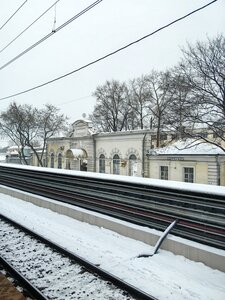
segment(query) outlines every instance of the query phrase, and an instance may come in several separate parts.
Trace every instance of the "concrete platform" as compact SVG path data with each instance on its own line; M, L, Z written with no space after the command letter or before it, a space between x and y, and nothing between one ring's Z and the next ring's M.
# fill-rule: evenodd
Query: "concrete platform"
M19 199L30 202L41 207L50 209L55 212L68 216L77 220L101 227L108 229L130 238L141 241L152 246L154 246L162 233L156 230L145 227L135 225L128 222L118 220L118 219L106 216L102 214L93 212L77 207L43 197L1 186L0 189L0 193L6 194ZM170 234L163 243L160 248L171 252L177 255L181 255L189 259L197 262L201 262L210 267L225 272L225 251L204 245L174 236Z

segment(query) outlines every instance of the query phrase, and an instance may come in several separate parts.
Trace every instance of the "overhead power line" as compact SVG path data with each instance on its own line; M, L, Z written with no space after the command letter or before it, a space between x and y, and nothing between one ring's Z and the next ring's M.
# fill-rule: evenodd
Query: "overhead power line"
M81 97L68 101L61 103L60 103L56 106L61 106L67 104L78 101L85 99L90 98L93 96L91 95L87 95L89 96L85 96Z
M46 82L33 87L11 95L4 97L0 98L0 100L3 100L24 94L34 90L45 86L71 75L96 63L109 57L143 40L159 32L182 20L199 11L209 6L218 1L219 0L213 0L207 4L195 10L194 10L187 14L167 24L148 34L126 45L103 56L80 67L70 72L58 77Z
M42 17L54 6L61 0L58 0L56 1L46 10L36 19L28 26L20 33L14 38L4 47L0 50L0 54L1 53L7 48L14 42L24 33L33 25Z
M70 19L45 36L41 39L29 47L12 59L5 64L0 67L0 70L4 69L6 67L28 52L49 38L54 34L59 31L84 14L98 4L104 0L98 0L93 3L80 12Z
M28 0L27 0L25 1L24 1L18 9L11 15L9 19L7 19L7 20L0 28L1 31L3 28L15 15L25 4Z

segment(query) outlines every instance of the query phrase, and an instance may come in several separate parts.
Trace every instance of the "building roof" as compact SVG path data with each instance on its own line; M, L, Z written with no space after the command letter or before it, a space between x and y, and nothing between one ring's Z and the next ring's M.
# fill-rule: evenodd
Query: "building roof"
M219 147L215 145L208 143L205 142L201 140L188 139L186 140L180 140L171 145L162 148L154 149L154 154L159 155L167 154L165 155L174 154L191 154L195 154L208 155L208 154L212 155L221 154L225 154L225 152Z

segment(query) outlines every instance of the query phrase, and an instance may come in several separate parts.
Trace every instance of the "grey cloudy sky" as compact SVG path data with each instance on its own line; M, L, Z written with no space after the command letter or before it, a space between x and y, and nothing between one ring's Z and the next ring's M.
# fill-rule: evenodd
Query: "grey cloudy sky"
M0 71L0 98L25 90L60 76L82 66L147 34L168 23L209 2L205 0L103 0L101 3L35 48L5 68ZM29 103L39 107L46 103L50 103L56 106L69 117L71 122L82 117L83 112L87 114L92 112L95 102L95 98L91 96L97 86L103 84L107 80L116 79L124 81L149 73L152 69L161 70L174 66L179 60L181 56L180 48L186 45L187 41L193 43L197 40L205 40L207 36L213 37L220 33L225 33L225 0L219 0L212 5L182 21L109 58L61 80L44 87L16 97L0 101L0 111L6 109L12 100L22 104ZM0 50L44 11L57 0L28 0L18 13L0 30ZM0 68L6 63L37 41L52 31L54 20L55 10L52 9L24 34L0 54ZM60 0L56 7L56 28L95 1L81 0ZM10 0L6 1L0 0L0 28L15 11L25 0Z

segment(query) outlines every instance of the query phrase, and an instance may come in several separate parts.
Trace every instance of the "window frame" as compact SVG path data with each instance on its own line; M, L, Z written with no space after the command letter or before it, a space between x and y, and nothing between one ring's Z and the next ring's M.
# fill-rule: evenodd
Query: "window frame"
M58 163L57 167L59 168L57 169L62 169L62 153L60 153L62 152L58 153L57 159Z
M183 182L192 183L196 182L195 181L195 169L194 167L184 166L183 169ZM192 174L188 173L190 172L185 172L185 169L189 171L192 170ZM187 176L187 181L186 178L186 174Z
M121 160L119 155L118 154L114 154L113 159L113 174L118 175L120 175L120 162Z
M50 154L50 168L54 168L54 164L55 156L53 152Z
M99 157L99 173L105 173L105 155L103 154L102 153Z
M129 157L129 167L128 165L129 169L128 172L129 176L134 176L133 174L134 168L134 164L137 164L137 156L135 154L131 154Z
M160 179L163 180L169 180L169 166L167 165L160 165L160 170L159 168L160 174ZM166 170L162 170L162 168L166 168Z

